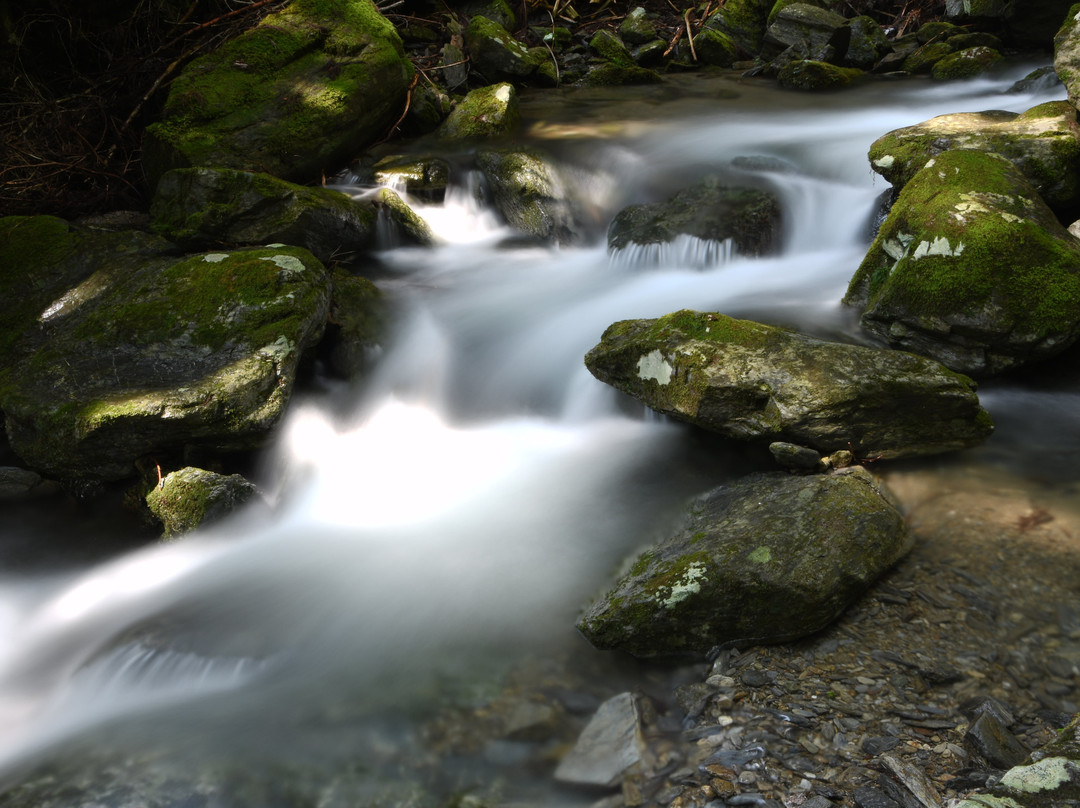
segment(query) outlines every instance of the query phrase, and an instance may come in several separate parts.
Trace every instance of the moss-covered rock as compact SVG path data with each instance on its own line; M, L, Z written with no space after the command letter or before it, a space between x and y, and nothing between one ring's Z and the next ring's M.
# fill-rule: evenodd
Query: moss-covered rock
M768 14L773 4L773 0L729 0L708 19L706 25L727 34L743 52L752 56L757 55L760 50L767 24Z
M646 13L645 9L639 6L631 10L620 24L618 33L621 40L630 45L643 45L658 38L656 26Z
M850 285L845 302L862 310L861 325L896 347L928 355L963 373L986 376L1059 353L1080 337L1080 243L1065 230L1020 171L1004 157L989 152L953 150L934 157L904 187Z
M1080 203L1080 131L1075 110L1064 101L1041 104L1020 114L1000 111L943 115L915 125L892 131L874 142L869 149L870 166L897 188L901 188L934 156L951 149L979 150L1000 154L1015 164L1035 187L1046 202L1056 210L1069 215Z
M626 66L609 62L605 62L590 69L580 82L584 86L598 87L613 86L628 86L661 83L664 79L653 70L635 65L631 66Z
M477 162L492 192L495 204L509 225L522 233L547 241L558 243L571 243L580 240L583 234L582 215L571 186L551 159L536 151L484 149L477 153Z
M896 351L827 342L787 330L710 313L682 311L654 320L623 321L607 328L600 343L588 352L585 363L594 376L664 414L732 438L767 444L778 440L807 446L826 454L850 448L860 457L895 457L930 454L969 447L983 441L993 429L989 418L979 405L973 381L920 356Z
M151 189L168 169L208 166L264 172L296 182L317 181L322 172L336 169L367 144L384 134L402 113L413 72L395 28L379 12L371 0L296 0L212 53L193 60L171 86L161 121L148 127L144 144L144 164Z
M605 29L601 29L594 34L589 43L589 47L597 56L606 61L624 67L632 67L635 63L631 53L624 43L611 32Z
M827 45L838 29L846 24L845 18L834 12L807 3L799 2L788 5L781 9L767 29L763 40L761 55L766 59L771 60L790 47L796 47L808 54L810 58L817 58L819 54Z
M437 131L439 137L460 139L483 138L511 133L521 124L518 97L513 85L506 82L473 90L455 106L446 120Z
M779 246L781 219L779 202L772 194L752 188L727 186L714 176L679 192L667 201L628 206L615 216L608 230L608 245L610 250L620 250L632 244L641 245L669 243L683 235L704 240L720 242L730 240L742 255L758 255L767 253Z
M1073 107L1080 109L1080 3L1071 6L1054 39L1054 69L1068 92L1068 100Z
M931 69L931 77L938 81L967 79L980 76L1002 61L1003 57L999 51L983 46L978 46L963 49L946 56L935 63ZM950 40L948 44L955 45L954 41Z
M162 177L151 205L154 231L191 251L221 244L240 245L282 243L306 248L324 262L336 254L368 251L375 247L377 210L374 204L357 202L339 191L318 187L305 187L266 175L227 169L174 169Z
M184 258L111 249L81 282L63 287L18 337L0 374L0 401L10 445L29 467L54 478L119 479L132 473L139 457L193 446L222 451L260 446L283 412L290 395L300 354L315 344L324 327L330 298L324 266L305 249L280 247L201 254ZM97 251L96 241L113 236L69 228L72 240Z
M718 645L739 641L756 644L790 641L823 629L863 593L875 579L908 552L913 543L903 517L889 495L864 468L856 467L822 475L792 476L783 472L753 475L703 495L689 505L682 526L670 538L644 552L609 592L586 609L577 626L597 648L623 650L639 657L704 659Z
M541 66L550 62L550 55L545 48L530 49L511 35L504 27L484 16L476 16L471 19L465 34L465 45L470 57L471 68L481 75L488 82L530 83L548 86L552 83L547 73L540 70Z
M327 330L320 346L330 370L338 376L347 379L355 379L370 371L381 353L388 321L387 302L379 288L367 278L351 274L336 267L331 276L332 290Z
M694 47L700 64L721 67L730 67L739 58L739 51L737 46L730 36L712 28L704 27L694 38Z
M386 156L378 160L373 167L373 177L376 182L402 191L407 194L427 201L438 202L443 201L449 180L450 166L444 158L427 155L408 155L396 154Z
M879 63L881 59L892 52L893 46L881 27L873 18L866 16L859 16L850 20L835 32L829 43L833 47L838 63L846 67L851 67L867 70Z
M913 74L928 74L937 62L953 53L953 47L946 41L934 41L920 47L905 58L902 67L905 72Z
M810 60L798 60L785 65L779 72L777 77L780 84L786 88L807 91L837 90L849 87L865 74L861 69L840 67L825 62Z
M517 24L517 17L511 5L505 0L465 0L465 2L455 3L455 7L468 17L482 16L497 23L507 30L513 29Z
M258 488L239 474L225 475L193 467L186 467L168 474L145 498L147 506L163 526L163 539L174 539L181 535L219 521L259 496Z

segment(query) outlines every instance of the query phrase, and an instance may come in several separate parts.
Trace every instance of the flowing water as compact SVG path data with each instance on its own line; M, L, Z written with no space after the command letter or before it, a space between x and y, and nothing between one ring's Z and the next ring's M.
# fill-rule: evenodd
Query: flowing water
M730 76L680 78L658 88L540 93L525 99L526 135L560 156L596 230L591 244L554 249L515 239L482 202L465 152L453 154L455 183L444 205L420 206L441 240L435 249L387 248L370 272L395 303L395 327L372 376L357 386L332 384L297 401L259 478L276 505L271 519L252 513L174 544L153 546L74 571L4 576L0 583L0 769L10 781L44 760L161 749L202 761L228 756L273 763L338 755L379 759L378 749L402 742L436 706L466 695L523 654L591 653L572 628L576 613L627 555L662 532L686 497L765 462L759 456L649 416L588 375L581 358L611 322L690 308L720 311L843 339L862 339L838 302L863 255L885 182L870 172L865 151L884 132L947 112L1027 108L1065 95L1058 89L1007 93L1025 67L1004 76L961 84L879 83L838 95L799 95ZM742 259L726 245L684 241L663 250L606 253L602 231L622 205L665 197L710 172L773 189L783 201L784 245L776 257ZM1029 377L985 384L984 400L1000 426L990 445L965 455L965 463L1003 465L1028 478L1076 474L1067 461L1080 442L1079 382L1054 365ZM9 522L0 527L5 540L28 541L27 525Z

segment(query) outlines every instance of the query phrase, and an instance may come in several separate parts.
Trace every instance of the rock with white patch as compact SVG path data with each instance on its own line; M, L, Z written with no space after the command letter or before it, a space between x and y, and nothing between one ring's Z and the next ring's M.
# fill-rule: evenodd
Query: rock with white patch
M994 152L1007 158L1017 166L1051 207L1061 212L1076 212L1080 204L1080 126L1075 109L1068 102L1060 101L1041 104L1020 114L998 110L979 112L945 114L915 125L895 130L877 139L870 147L869 156L872 168L899 189L933 158L945 151L959 149Z
M819 475L795 476L782 472L752 475L711 491L690 502L681 525L670 537L641 554L611 589L587 608L577 625L597 648L623 650L642 658L705 658L713 647L732 642L767 643L789 641L823 629L912 547L912 537L890 494L861 466Z
M680 311L655 320L625 321L611 325L584 361L595 377L636 398L658 412L732 438L757 442L765 446L781 440L828 454L841 450L854 450L859 457L898 457L930 454L964 448L981 442L993 430L989 417L979 404L973 382L933 361L904 352L828 342L784 329L710 313Z
M905 185L850 284L844 302L860 310L862 327L894 347L930 356L954 370L973 376L987 376L1055 355L1080 338L1080 244L1059 221L1021 171L1010 160L990 152L955 150L936 155Z
M301 355L318 341L326 323L330 294L326 268L305 249L286 247L220 251L179 258L166 250L118 249L115 235L79 228L48 216L31 219L0 219L5 247L27 257L12 272L47 275L62 265L81 266L80 272L55 272L67 279L36 300L34 318L13 318L15 327L4 336L7 348L0 362L0 402L11 447L29 468L56 479L114 480L134 474L137 462L149 456L161 463L189 448L216 453L260 446L283 413L291 393ZM34 241L48 236L47 245Z

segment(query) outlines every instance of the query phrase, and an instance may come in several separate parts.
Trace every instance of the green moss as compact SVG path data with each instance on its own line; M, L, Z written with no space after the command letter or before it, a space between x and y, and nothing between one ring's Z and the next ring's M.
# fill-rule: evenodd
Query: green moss
M903 64L903 71L914 74L929 73L936 63L953 52L952 46L945 42L933 42L920 48L907 57Z
M819 61L809 60L800 60L784 64L778 75L778 81L784 88L808 91L821 91L847 88L864 75L863 71L855 68L846 68Z
M934 64L931 70L931 77L937 81L966 79L981 75L1003 59L1002 55L996 50L986 47L973 47L945 56Z

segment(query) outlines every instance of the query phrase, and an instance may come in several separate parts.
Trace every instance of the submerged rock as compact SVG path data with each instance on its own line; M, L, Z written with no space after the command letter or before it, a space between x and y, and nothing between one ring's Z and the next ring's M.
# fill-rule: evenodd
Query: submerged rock
M604 702L586 726L572 749L561 761L555 772L555 779L562 782L591 786L614 787L627 772L640 764L646 753L646 745L642 732L638 697L631 693L622 693Z
M168 169L207 166L266 172L296 182L318 181L321 173L343 164L392 126L403 110L413 71L397 31L370 0L295 0L282 10L266 16L259 24L216 50L189 63L171 86L161 121L148 127L144 144L144 164L151 190Z
M863 76L863 71L857 68L841 67L821 61L807 60L796 60L784 65L777 74L778 81L784 88L808 91L835 90L848 87Z
M619 250L631 244L643 245L669 243L681 236L691 236L702 240L720 242L731 240L741 255L757 255L768 253L778 244L781 215L779 202L773 194L752 188L726 186L717 178L713 177L679 192L667 201L629 206L616 215L608 229L608 245L610 250Z
M827 453L850 448L860 457L904 457L956 450L981 443L993 431L990 417L979 405L973 381L934 362L905 352L827 342L788 330L710 313L682 311L654 320L633 320L616 323L606 330L600 343L587 353L585 363L593 375L661 413L732 438L762 442L786 441Z
M831 473L799 477L784 473L756 474L703 495L689 506L683 526L670 538L643 553L610 591L587 609L577 625L591 643L602 649L620 649L640 657L706 657L713 648L729 642L776 643L801 637L825 628L881 574L911 549L912 539L901 514L889 496L864 468L856 467Z
M566 244L579 240L583 230L581 216L574 195L574 190L554 163L547 157L535 151L483 149L477 155L477 162L491 189L495 205L511 227L525 234L547 241Z
M899 189L903 187L932 158L945 151L957 149L993 152L1007 158L1020 169L1047 203L1058 209L1075 209L1080 193L1080 130L1076 110L1064 101L1043 103L1020 114L1002 111L946 114L912 126L895 130L877 139L870 147L869 156L872 168Z
M46 230L62 241L56 245L40 245L46 272L65 263L80 269L50 291L50 302L23 321L0 368L0 402L11 447L33 470L60 479L120 479L134 472L136 461L149 453L174 451L190 444L222 451L258 447L282 414L292 389L300 356L320 338L327 316L329 286L324 266L305 249L282 247L199 254L183 258L144 249L149 236L93 233L63 224L65 229ZM34 274L36 265L31 260L18 265L19 272ZM39 227L19 228L7 236L32 235ZM124 235L129 249L118 249L114 239ZM83 249L97 259L88 266ZM97 241L104 240L112 249L103 251Z
M239 474L225 475L193 467L187 467L168 474L146 497L147 507L163 524L163 538L172 538L219 521L250 501L255 500L259 494L257 487Z
M936 156L904 187L850 284L844 302L861 310L861 326L896 347L930 356L957 371L974 375L991 375L1059 353L1080 338L1080 243L1066 231L1019 170L1005 158L989 152L954 150Z

